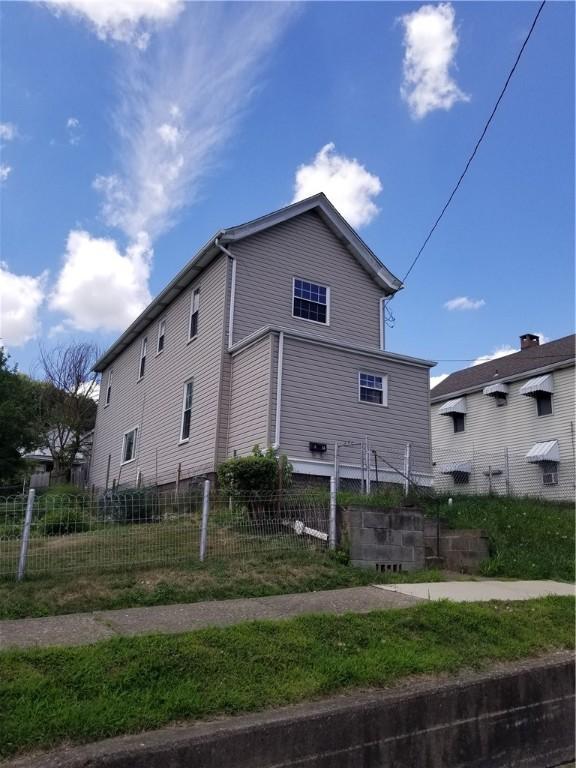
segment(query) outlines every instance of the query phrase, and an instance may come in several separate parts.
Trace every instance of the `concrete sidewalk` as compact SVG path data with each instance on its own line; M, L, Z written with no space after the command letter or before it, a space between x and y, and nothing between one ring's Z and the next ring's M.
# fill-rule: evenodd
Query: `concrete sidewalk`
M560 595L574 595L574 585L550 581L500 581L486 580L382 585L274 596L135 608L27 619L0 621L0 649L38 647L60 645L71 646L88 644L118 636L131 636L155 633L181 633L213 626L225 626L252 620L285 619L305 614L320 613L338 614L349 613L364 613L375 610L406 607L425 600L446 599L461 602L495 600L523 600L551 594Z
M0 621L0 649L37 647L59 645L86 645L117 636L130 636L154 633L181 633L213 626L224 626L252 620L285 619L305 614L319 613L340 614L351 612L360 613L391 608L401 608L420 602L419 598L383 591L370 586L256 598L251 598L146 607L47 617Z
M575 586L567 583L546 580L538 581L508 581L482 580L480 581L452 581L429 583L403 584L377 585L377 588L387 592L427 600L435 600L446 599L458 602L474 602L495 600L508 601L523 600L542 597L549 595L558 595L575 596Z

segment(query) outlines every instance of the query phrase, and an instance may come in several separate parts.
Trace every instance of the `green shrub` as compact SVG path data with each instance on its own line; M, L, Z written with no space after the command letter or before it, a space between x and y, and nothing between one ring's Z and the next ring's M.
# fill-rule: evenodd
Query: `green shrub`
M99 517L107 520L125 524L149 523L157 522L160 518L158 493L145 489L136 489L134 490L108 491L98 499L98 511Z
M262 498L273 493L291 487L292 466L288 462L285 456L278 456L272 448L264 452L256 444L251 456L230 459L219 466L218 471L219 488L227 495L234 497L247 496L254 498Z
M40 520L38 526L39 533L49 536L58 536L84 532L90 529L90 520L88 516L79 509L54 508L47 512Z

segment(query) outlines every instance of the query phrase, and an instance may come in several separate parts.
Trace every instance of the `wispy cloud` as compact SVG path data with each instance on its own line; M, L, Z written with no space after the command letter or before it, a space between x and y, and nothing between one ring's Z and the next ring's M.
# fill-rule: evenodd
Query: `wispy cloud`
M369 223L380 211L373 200L382 190L381 180L371 173L355 159L349 158L336 152L334 142L323 146L310 163L299 166L295 177L293 203L322 191L353 227L360 227Z
M11 141L18 137L18 130L16 125L12 123L7 122L5 123L0 123L0 141Z
M436 375L431 375L430 378L430 389L432 389L439 384L448 377L449 374L440 374Z
M76 117L69 117L66 122L66 128L68 136L68 142L73 146L77 146L80 142L80 120Z
M5 183L12 171L12 167L8 164L2 163L0 166L0 184Z
M518 351L518 348L515 348L509 345L503 345L498 347L488 354L480 356L474 360L471 364L472 366L480 364L502 357L512 354Z
M7 264L0 262L0 346L20 346L32 339L38 334L39 328L38 312L44 300L44 288L47 272L38 276L20 275L11 272Z
M407 104L413 117L420 120L430 112L439 109L448 110L458 102L469 101L470 97L460 89L451 74L459 42L455 21L455 13L451 3L441 3L437 5L423 5L418 10L400 17L404 30L404 42L405 50L403 66L403 82L401 88L401 96Z
M159 36L145 56L128 52L122 66L121 109L115 117L120 139L118 157L119 167L114 173L98 176L94 186L104 194L103 212L107 222L125 232L131 239L144 230L153 239L173 225L177 212L196 199L202 179L212 170L258 85L263 61L294 12L293 6L282 3L220 5L222 4L190 4L177 27L164 36Z
M465 296L463 297L457 297L445 302L444 306L447 310L452 311L456 310L461 311L472 310L476 310L486 305L485 299L471 299Z
M49 4L57 14L63 12L81 19L90 25L100 39L131 44L144 51L149 43L151 30L163 24L172 22L183 9L184 3L180 0L50 0Z

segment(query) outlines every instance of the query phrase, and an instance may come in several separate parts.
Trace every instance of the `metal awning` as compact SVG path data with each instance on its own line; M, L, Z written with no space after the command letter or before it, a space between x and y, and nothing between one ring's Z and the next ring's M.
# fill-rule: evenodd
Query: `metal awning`
M531 396L543 392L552 394L554 391L553 382L553 378L551 374L541 376L528 380L520 389L520 394Z
M463 396L462 398L453 399L446 402L440 407L439 412L442 415L449 415L454 413L467 414L466 400Z
M456 473L471 474L472 472L472 462L452 462L450 463L442 464L440 467L440 474L452 474Z
M501 395L508 395L509 389L507 384L500 382L496 382L484 387L483 392L484 395L496 396Z
M552 462L560 462L560 454L558 440L549 441L536 443L529 451L526 455L526 458L529 463L535 463L547 461Z

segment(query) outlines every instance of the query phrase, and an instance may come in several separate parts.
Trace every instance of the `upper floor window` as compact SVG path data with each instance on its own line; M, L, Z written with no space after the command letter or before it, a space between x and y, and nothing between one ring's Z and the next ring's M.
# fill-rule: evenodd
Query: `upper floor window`
M135 459L136 451L136 443L138 430L137 426L131 430L125 433L123 437L122 456L122 463L127 463Z
M112 383L113 369L110 369L108 374L106 390L105 401L105 406L109 405L111 398L111 391Z
M147 346L147 337L143 337L141 344L141 350L139 368L139 379L143 378L145 371L146 366Z
M538 392L535 397L536 401L537 408L537 412L538 416L543 416L552 414L552 397L551 393L545 392Z
M184 387L182 411L181 432L180 440L183 442L188 440L190 435L191 419L193 394L193 380L185 383Z
M329 288L325 286L294 278L293 283L293 316L303 319L323 324L329 324Z
M455 412L451 414L453 421L453 429L454 433L465 432L465 413L459 413Z
M387 405L387 377L369 373L359 372L359 401L383 405Z
M164 349L165 343L166 321L165 319L161 319L158 325L157 352L159 355Z
M192 291L190 312L189 329L189 340L191 340L197 336L198 332L199 313L200 297L200 289L198 288Z

